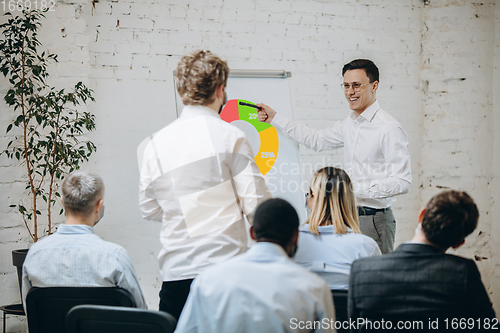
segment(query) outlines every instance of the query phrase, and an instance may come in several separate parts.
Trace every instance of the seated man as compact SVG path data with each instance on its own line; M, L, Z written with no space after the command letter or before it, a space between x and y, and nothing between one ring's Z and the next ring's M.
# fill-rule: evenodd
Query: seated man
M423 328L437 330L429 324L438 325L440 330L451 329L451 319L456 318L494 318L495 314L488 296L481 280L480 274L473 260L445 253L448 248L457 248L464 244L465 237L472 233L477 225L479 213L473 200L466 192L446 191L433 197L427 205L420 213L415 235L411 241L401 245L395 252L380 257L364 258L354 262L351 269L349 300L349 315L354 322L359 318L391 318L394 328L397 320L409 318L423 318ZM472 320L475 329L480 330L488 319L476 321ZM437 318L442 319L437 323L433 322ZM417 327L412 328L419 332Z
M289 203L281 199L270 199L257 208L254 218L254 223L250 230L251 237L257 241L247 252L209 269L199 275L193 282L185 307L181 314L177 328L178 332L299 332L334 332L334 311L331 293L326 282L318 276L290 260L297 248L298 228L299 223L297 213Z
M56 233L47 237L36 243L30 248L23 266L23 275L22 292L24 305L29 290L33 287L112 287L116 286L128 290L134 297L137 307L146 308L145 301L133 266L126 250L120 246L103 240L94 233L93 226L97 224L104 214L104 185L102 179L97 175L83 171L76 171L66 177L62 186L62 203L65 209L66 222L59 226Z

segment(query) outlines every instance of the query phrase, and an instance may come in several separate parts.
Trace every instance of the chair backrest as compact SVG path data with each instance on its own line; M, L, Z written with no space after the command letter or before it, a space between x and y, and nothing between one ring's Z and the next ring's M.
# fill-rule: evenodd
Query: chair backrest
M331 290L332 295L335 309L336 316L336 320L348 320L348 308L347 304L348 300L348 290Z
M32 333L65 333L65 318L68 311L76 305L87 304L106 305L132 307L136 306L133 296L127 290L116 287L50 287L46 288L33 288L27 293L26 304L29 332Z
M140 309L109 306L91 305L79 305L70 310L66 318L66 331L73 333L169 333L173 332L176 326L176 321L173 316L165 312Z

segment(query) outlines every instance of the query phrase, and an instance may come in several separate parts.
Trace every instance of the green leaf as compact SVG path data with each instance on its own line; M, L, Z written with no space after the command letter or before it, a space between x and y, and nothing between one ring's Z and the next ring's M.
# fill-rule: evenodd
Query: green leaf
M9 124L7 128L6 133L7 133L12 129L13 125L11 124Z

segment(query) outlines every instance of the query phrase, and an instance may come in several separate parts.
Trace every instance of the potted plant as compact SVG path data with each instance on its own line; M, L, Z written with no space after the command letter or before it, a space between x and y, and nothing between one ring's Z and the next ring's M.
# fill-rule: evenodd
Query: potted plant
M82 140L82 136L95 129L95 116L88 112L79 111L78 105L93 101L92 90L86 87L82 82L78 82L71 91L59 90L49 85L46 80L49 75L47 68L50 63L57 62L57 56L40 50L41 46L36 34L41 26L40 20L45 17L42 12L35 10L24 11L18 17L6 12L8 22L0 26L3 37L0 41L0 71L11 85L3 99L13 112L13 121L7 125L6 133L15 132L11 140L0 154L4 154L10 158L18 160L23 167L27 178L26 185L27 195L19 199L18 203L10 206L18 210L33 242L53 232L52 209L60 196L58 184L64 177L65 173L78 169L81 163L88 160L92 153L96 151L96 147L91 141ZM26 256L27 250L14 250L13 255L13 263L22 267L23 258L17 258L16 255ZM18 266L18 275L21 270Z

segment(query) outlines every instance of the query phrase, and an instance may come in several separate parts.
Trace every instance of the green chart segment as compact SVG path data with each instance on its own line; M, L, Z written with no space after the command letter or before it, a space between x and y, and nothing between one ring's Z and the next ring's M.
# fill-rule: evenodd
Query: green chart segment
M267 174L274 164L278 155L279 143L278 133L274 127L267 123L259 122L258 117L257 108L245 105L241 105L241 103L245 103L255 105L253 102L239 99L228 100L220 115L222 120L224 120L229 123L238 120L246 121L252 125L258 132L260 140L260 149L255 157L255 161L260 170L263 175Z

